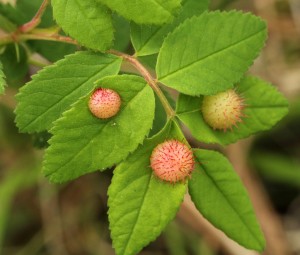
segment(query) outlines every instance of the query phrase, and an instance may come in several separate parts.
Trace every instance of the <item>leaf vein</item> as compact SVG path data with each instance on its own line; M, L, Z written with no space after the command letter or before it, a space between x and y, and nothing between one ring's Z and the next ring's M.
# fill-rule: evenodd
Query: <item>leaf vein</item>
M209 55L207 55L190 63L175 70L166 74L166 75L160 77L158 78L162 81L167 77L169 77L190 67L204 60L214 56L223 52L224 51L236 46L256 36L265 30L264 28L257 32L241 40L223 48ZM172 53L171 55L173 55Z
M201 165L209 179L214 185L220 193L222 196L227 202L230 206L241 221L246 227L255 239L260 243L260 240L257 238L255 233L253 233L252 229L250 229L248 225L238 212L234 206L231 202L226 196L215 181L214 178L212 178L205 166L203 164ZM200 164L200 162L198 158L196 157L197 162L198 160L198 164Z
M110 63L102 69L98 70L94 73L93 73L91 77L86 77L88 78L84 81L75 89L68 95L63 97L56 101L52 104L49 107L44 113L38 116L37 117L37 118L30 120L30 122L23 126L23 129L25 129L30 125L34 123L39 119L49 112L53 107L65 99L68 98L74 94L74 92L75 92L82 88L83 86L84 85L94 78L97 74L101 73L112 64L116 61L116 60ZM67 77L62 77L65 78ZM51 78L50 80L52 80Z

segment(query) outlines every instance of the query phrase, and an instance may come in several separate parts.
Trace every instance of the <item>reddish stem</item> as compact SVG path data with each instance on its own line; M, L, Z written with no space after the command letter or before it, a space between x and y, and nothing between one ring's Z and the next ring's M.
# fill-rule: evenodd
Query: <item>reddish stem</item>
M19 27L19 31L22 33L26 33L26 32L30 31L39 25L41 21L41 18L46 9L47 5L49 4L49 0L44 0L39 9L33 18L28 22Z
M162 91L159 87L156 79L152 77L152 76L146 68L134 57L124 53L116 51L117 50L110 50L107 52L121 57L127 61L138 70L141 75L142 75L149 85L155 92L159 98L169 118L171 118L176 115L173 109L170 105L167 99Z

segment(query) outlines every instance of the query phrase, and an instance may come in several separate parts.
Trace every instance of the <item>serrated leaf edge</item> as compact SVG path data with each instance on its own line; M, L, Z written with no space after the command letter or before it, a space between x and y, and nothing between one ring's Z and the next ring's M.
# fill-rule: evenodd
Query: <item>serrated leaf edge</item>
M167 24L173 21L174 17L174 16L182 7L181 2L177 7L170 11L167 10L154 0L153 1L155 4L169 16L169 18L163 22L155 22L157 23L149 22L138 22L129 17L129 16L128 15L129 14L124 15L115 10L114 10L100 0L101 4L108 8L110 11L115 12L119 15L126 19L127 20L135 22L136 24L143 25L158 25L163 26L161 25Z
M46 155L47 155L47 151L50 151L52 147L51 147L55 134L54 135L55 129L57 124L67 118L66 115L73 110L73 107L81 100L82 100L88 96L86 95L81 97L78 100L72 104L70 109L69 109L62 114L62 116L55 121L53 126L49 131L53 136L49 139L48 144L49 142L49 146L46 150L46 153L45 152L42 168L42 172L47 179L52 183L62 183L66 181L58 182L52 178L54 178L55 177L51 177L57 170L54 171L50 173L46 173L45 169L48 161L47 160ZM127 155L117 162L108 166L103 169L100 170L101 172L106 170L114 166L115 166L125 160L131 154L141 145L143 144L152 127L153 123L153 118L151 127L150 127L142 140L138 143L137 144L135 148L131 150L129 150ZM137 95L146 88L147 88L148 84L144 82L145 86L144 87L141 91L139 91ZM99 80L99 81L105 78L113 77L117 75L111 75L103 78ZM91 173L96 171L100 169L95 169L95 170L84 173L86 174ZM134 76L139 77L141 76L131 75L127 75L125 74L121 76ZM92 141L89 141L87 145L85 145L82 149L86 147ZM113 119L108 122L107 122L106 126L111 121L113 121ZM154 93L151 89L153 96L154 98ZM120 110L123 111L124 108ZM78 153L74 156L76 157ZM95 83L98 82L97 80ZM127 107L128 103L126 106ZM78 178L80 177L79 175Z
M22 108L24 103L18 101L24 97L23 92L23 90L27 89L27 86L31 86L32 83L43 81L43 79L40 79L40 75L42 75L54 69L58 68L63 65L64 65L64 62L69 60L69 59L82 54L86 55L91 54L100 54L90 51L78 51L76 52L68 55L64 58L56 62L51 65L44 68L40 70L35 74L31 76L31 80L24 85L24 86L20 88L18 93L15 97L18 102L17 106L14 111L15 115L16 115L15 122L16 125L21 133L26 133L33 134L33 133L45 131L47 129L28 129L29 124L30 125L47 112L54 106L62 100L66 98L64 97L62 98L54 104L45 112L41 115L40 115L32 121L22 128L18 123L19 115L18 113L20 108ZM121 58L114 55L109 54L105 53L99 53L109 56L113 57L115 60L110 63L102 69L101 68L101 72L117 61L121 61ZM80 88L82 86L80 86L71 92L74 92L75 90ZM89 80L92 78L89 78L85 83ZM98 74L99 72L95 73Z
M140 57L147 56L159 53L160 49L156 50L156 51L149 54L147 53L148 54L143 53L143 49L151 39L151 37L154 37L162 28L162 26L167 25L169 24L167 22L167 24L163 24L161 27L157 26L157 29L154 34L152 34L150 38L148 38L146 42L143 46L143 47L138 50L135 49L132 39L131 40L134 48L136 52L136 56ZM197 15L195 14L185 19L181 22L164 36L163 41L172 33L174 32L174 30L187 20L192 18L197 17L208 11L203 11L202 13ZM174 19L170 24L172 25L172 24L179 16L181 12L180 12ZM183 3L181 6L181 11L184 7ZM130 31L130 38L132 38L132 34ZM134 24L138 26L140 24ZM209 5L209 0L207 0L208 2ZM162 44L161 47L159 48L162 48ZM153 24L154 26L156 25L154 24Z
M178 26L171 32L165 37L164 41L167 41L170 36L178 30L185 26L186 25L185 23L191 22L196 19L201 17L202 16L206 15L223 14L229 16L233 14L241 14L245 16L250 16L261 22L265 25L265 28L247 38L248 39L260 33L264 32L265 36L265 39L261 48L261 49L257 50L254 55L255 57L251 60L253 61L249 61L249 66L248 68L252 66L255 60L259 55L259 54L264 47L265 47L268 36L267 31L267 24L263 19L258 16L256 16L249 12L237 11L238 10L225 11L221 11L217 10L219 11L206 11L202 13L203 14L196 16L197 15L192 16L194 17L188 18ZM157 78L159 82L168 87L170 87L168 85L164 83L163 79L168 76L169 76L169 74L165 76L161 77L159 77L159 73L157 68L158 68L160 60L160 53L165 47L165 43L163 43L158 54L156 68ZM235 83L239 82L243 79L242 75L239 79L234 82L233 83L231 87L233 87ZM189 93L188 95L194 96L198 96L202 94L196 93ZM183 68L185 68L194 64L198 62L200 60L197 60L190 64ZM202 59L201 60L205 59L215 54L216 53L213 54L208 56ZM223 89L225 90L220 90L217 92L221 92L227 90L228 88ZM172 74L178 71L183 70L181 69L172 72ZM218 53L224 49L223 49L216 52ZM231 47L232 46L236 45L236 44L229 46ZM226 49L230 48L228 47L227 47Z
M283 115L282 118L275 122L272 126L267 129L260 130L242 137L231 142L223 142L222 139L217 138L219 142L212 141L210 140L202 141L198 139L193 135L192 135L196 140L210 144L218 144L224 147L225 146L234 143L239 140L244 139L261 132L264 131L269 130L277 124L286 115ZM289 103L287 99L281 94L279 90L270 83L259 78L254 76L246 76L241 79L241 80L245 79L250 78L256 81L260 82L262 81L266 83L273 91L278 93L286 102L286 104L277 106L275 107L267 107L270 108L280 108L289 107ZM186 111L187 112L176 112L176 113L176 115L180 121L181 125L183 125L189 129L189 128L181 118L181 115L190 114L188 113L198 112L202 115L200 105L198 110ZM249 107L249 105L247 105L247 107L252 108L265 108L265 106L257 106ZM234 132L234 130L240 128L234 126L232 131L229 132ZM198 97L200 96L195 96L187 95L183 94L183 95L191 97ZM220 131L214 131L212 128L212 132L222 132ZM176 110L177 111L177 104L176 106ZM287 114L288 110L288 108L286 112Z
M73 37L68 31L65 31L65 30L59 21L53 16L53 18L57 24L61 27L66 35L71 37L72 38L76 39L80 44L80 45L85 47L93 51L98 52L98 51L104 53L106 49L107 50L113 45L115 38L115 34L116 30L113 23L112 18L112 17L110 14L112 29L112 39L110 43L107 43L107 45L103 45L103 48L105 49L101 50L97 49L98 48L91 47L87 44L78 39ZM108 10L105 11L108 12L110 9L106 6L98 1L97 0L97 4L101 5ZM76 2L78 1L73 1ZM90 19L85 19L88 20Z
M151 142L161 135L164 132L166 132L166 137L168 137L170 133L172 126L173 125L177 126L177 127L180 131L180 128L178 124L175 120L171 119L169 119L161 130L153 136L147 139L150 143ZM144 193L143 200L144 202L145 196L149 188L149 184L153 178L157 180L158 181L154 175L152 170L152 172L149 176L149 180L148 183L147 188ZM109 187L108 192L108 198L109 196L108 203L108 209L109 207L107 214L109 215L111 208L110 210L110 205L112 202L111 198L110 200L111 195L111 191ZM180 205L175 211L174 209L174 214L170 217L170 221L166 222L165 227L176 215L180 208ZM155 240L156 240L157 236L152 238L151 238L145 246L140 248L138 252L140 251L147 245ZM138 213L137 220L134 222L137 222L141 211L141 208ZM111 234L112 233L111 224L109 224L109 228ZM121 167L122 162L121 162L115 167ZM185 185L187 191L188 185L188 184L186 181ZM113 248L117 249L116 248L114 244L114 242L112 242ZM181 204L182 203L184 199L184 195L181 200ZM113 171L113 176L115 176L115 171ZM125 251L121 254L125 254L126 248ZM166 183L166 185L171 185L168 183ZM137 225L134 225L133 230L134 228ZM127 240L127 246L129 242ZM151 166L147 167L150 168L150 167Z
M261 247L262 249L259 251L263 251L262 250L265 245L265 242L260 242L263 241L257 238L255 233L253 233L252 229L250 229L248 225L245 221L240 215L233 204L229 201L227 197L223 194L222 189L220 189L217 182L211 176L204 165L205 164L201 164L201 163L197 156L194 154L195 155L195 159L201 167L205 172L205 173L209 179L214 185L222 196L227 202L243 224L244 225L245 225L251 235L257 242ZM248 198L248 201L255 216L255 212L253 208L252 203L250 199L247 191L244 187L240 178L234 171L232 171L236 177L236 178L240 183L244 190L244 191ZM218 224L214 223L211 222L206 216L207 215L202 214L201 210L195 205L197 204L193 202L198 210L203 216L205 218L210 222L216 227L221 230L221 229ZM216 151L208 150L207 151L213 152L221 158L228 162L231 165L227 158L222 154ZM235 241L239 243L243 246L247 248L255 248L253 247L247 247L247 245L241 243L235 240ZM201 150L202 149L193 149L193 151L198 151L200 154ZM227 237L231 238L228 234L222 231Z

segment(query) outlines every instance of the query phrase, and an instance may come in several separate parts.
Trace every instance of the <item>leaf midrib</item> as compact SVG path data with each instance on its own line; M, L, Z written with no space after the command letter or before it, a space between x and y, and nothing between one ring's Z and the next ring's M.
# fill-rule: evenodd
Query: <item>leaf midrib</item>
M142 204L139 211L137 216L135 222L138 222L140 214L142 209L142 205L144 204L145 198L147 194L147 192L149 189L150 184L153 174L150 174L149 176L148 185L147 183L147 188L144 193L143 195ZM123 254L127 254L126 253L129 243L130 239L135 229L137 224L136 224L134 225L133 225L130 232L131 234L127 239L125 248ZM166 137L168 137L171 130L171 125L168 125L166 133L163 135ZM173 123L176 124L176 122Z
M246 227L257 242L261 245L261 244L260 240L256 237L256 233L253 233L253 230L249 228L245 221L237 211L237 210L228 199L224 194L215 181L211 176L204 165L200 163L200 162L197 156L196 159L203 169L208 177L209 177L209 179L214 185L222 196L227 202L230 206L241 221Z
M168 78L178 72L180 72L187 68L196 64L198 64L197 63L221 53L224 51L236 46L250 39L265 31L265 27L257 32L235 43L225 47L212 53L213 54L208 55L194 61L171 72L163 76L157 78L161 81L163 81L163 79Z
M158 0L153 0L154 3L167 13L172 17L173 15L172 16L172 12L170 9L170 11L165 7L161 5L161 4L156 1Z
M280 104L276 105L247 105L246 109L251 109L251 108L255 109L276 108L285 108L289 105L285 104ZM190 110L177 113L178 116L197 112L201 112L200 106L199 109Z
M88 139L88 141L85 145L81 146L81 149L65 162L63 165L56 169L48 173L47 175L50 175L64 168L67 164L71 162L84 150L95 140L97 140L98 137L101 133L100 131L109 125L110 123L115 121L116 120L112 119L110 120L104 124L103 124L101 128L96 130L96 133L98 133L98 136L96 136L92 135L92 139ZM121 111L124 111L125 108L129 106L133 99L137 97L147 86L145 84L144 88L139 91L125 106ZM97 124L92 124L89 126L95 126L93 125L99 126L99 123L95 123ZM103 168L104 166L103 166L99 168ZM51 140L55 138L53 136L53 138ZM109 167L110 166L105 166L107 167ZM78 126L77 128L79 128ZM120 113L121 115L121 112Z
M149 189L151 179L152 175L153 174L149 174L147 185L145 190L143 194L143 196L141 202L141 207L140 205L139 210L135 219L135 223L137 223L139 219L145 199L147 195L147 193ZM126 252L132 236L134 232L137 225L138 224L133 224L130 231L127 239L126 244L123 250L124 251L123 254L126 254Z
M69 94L67 96L64 96L59 99L59 100L56 101L42 114L36 117L38 117L32 120L24 126L23 126L22 130L26 130L26 128L34 123L41 118L50 111L51 111L55 106L65 99L71 96L73 93L82 88L82 86L89 82L89 81L92 80L95 76L99 75L101 73L117 61L120 59L116 59L107 65L103 67L105 67L99 70L98 68L97 72L94 73L92 76L89 77L87 77L87 79L84 81L75 89ZM37 129L38 131L42 131L40 129ZM66 77L62 77L62 78L66 78ZM71 77L67 77L67 78L71 78ZM61 79L61 77L59 79ZM42 130L44 130L43 128Z
M136 52L139 53L143 52L144 49L149 43L153 38L154 37L160 32L165 29L168 28L167 32L170 32L170 30L173 26L173 29L175 24L182 19L182 17L183 9L181 12L173 22L171 23L164 24L164 25L160 27L153 25L154 26L157 28L155 32L151 34L143 44L141 48ZM158 49L157 48L156 52L151 53L154 54L158 52L160 50ZM184 8L185 7L184 3L181 7L182 8ZM167 35L166 33L164 37L168 36ZM142 29L141 26L140 29Z
M141 46L139 50L137 50L137 53L139 53L143 52L144 49L156 34L158 34L159 31L162 30L163 27L160 28L156 26L157 30L156 28L156 31L149 36L145 42L144 40L142 47ZM141 27L139 27L139 29L144 29Z
M79 0L74 0L74 4L75 2L78 7L78 11L83 14L83 17L84 15L86 21L88 21L88 22L90 26L89 26L93 31L95 33L99 32L95 30L94 24L88 16L85 11L85 8L82 7L78 1ZM65 6L64 19L65 21L66 8ZM67 4L69 0L66 0L66 6ZM77 26L78 28L78 23ZM60 1L62 0L58 0Z

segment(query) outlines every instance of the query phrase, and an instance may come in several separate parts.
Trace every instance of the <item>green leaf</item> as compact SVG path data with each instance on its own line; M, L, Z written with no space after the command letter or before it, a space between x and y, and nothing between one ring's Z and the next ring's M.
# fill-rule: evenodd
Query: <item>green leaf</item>
M262 233L254 213L250 200L242 183L227 159L219 153L211 151L195 149L194 154L199 164L196 167L189 182L189 191L193 201L201 214L215 226L220 229L229 237L248 249L253 249L258 251L262 251L265 245L265 241Z
M68 56L64 59L51 66L45 68L36 75L33 76L31 81L22 88L17 96L18 104L16 110L16 121L17 125L22 132L38 132L46 130L52 127L54 121L61 116L64 111L70 108L71 104L77 101L79 97L86 95L95 87L94 82L105 76L118 74L122 60L120 58L107 54L98 54L90 52L78 52Z
M112 10L115 11L126 19L131 20L139 24L161 24L169 22L173 19L174 15L180 6L181 0L167 0L169 1L161 0L141 0L137 1L117 0L98 0L107 6Z
M46 151L44 166L44 172L52 182L62 182L74 179L82 175L99 169L104 170L125 159L130 152L134 151L143 140L151 128L154 116L155 101L153 91L140 76L129 75L106 77L99 81L99 87L110 88L119 93L122 101L120 112L115 116L109 119L100 119L93 116L88 107L89 95L82 98L56 122L54 127L50 131L53 135L49 142L50 146Z
M117 255L129 255L136 254L145 246L156 238L174 217L183 199L186 189L186 184L180 182L175 184L160 181L154 175L150 167L150 156L155 146L169 138L176 138L182 140L183 136L175 123L169 122L162 131L151 139L146 139L144 143L131 155L114 170L114 175L108 192L109 198L108 202L109 208L109 220L112 240Z
M3 94L4 94L5 84L6 86L5 80L5 76L3 72L3 67L1 61L0 64L0 95Z
M168 119L164 108L159 98L155 94L156 98L155 115L153 126L149 135L150 136L152 136L156 134L166 125ZM168 92L163 89L162 90L162 91L167 99L172 108L174 109L176 104L174 100L170 95Z
M152 55L142 56L138 57L138 60L149 69L151 70L155 70L156 65L157 61L157 58L158 54L156 54Z
M113 39L113 28L111 15L106 7L99 3L99 1L89 0L80 1L76 0L52 0L53 14L58 24L62 27L65 32L73 37L80 43L85 46L89 48L98 50L103 51L107 50L111 46Z
M155 104L156 102L155 109L155 115L152 128L149 134L150 137L158 133L166 124L167 120L167 116L162 104L156 94L155 97Z
M176 17L172 23L166 24L162 26L150 25L140 25L133 23L131 25L131 39L136 52L136 56L143 56L158 53L164 39L167 35L170 32L182 22L186 19L191 17L195 15L199 15L208 8L208 0L184 0L182 4L182 8L180 14Z
M253 15L235 11L229 12L206 12L200 16L191 18L175 29L165 40L158 56L157 71L157 75L160 82L185 94L194 95L210 95L230 88L241 79L263 46L266 38L266 25L261 19Z
M276 88L264 81L254 77L245 77L236 87L237 92L244 98L246 106L243 112L247 117L242 118L242 122L237 124L237 126L227 131L213 130L204 120L201 111L201 106L203 97L192 97L181 94L177 103L177 112L180 119L189 129L194 137L200 141L208 143L218 143L224 145L235 142L240 139L245 138L260 131L268 130L287 114L288 110L288 102L283 95L278 92Z

